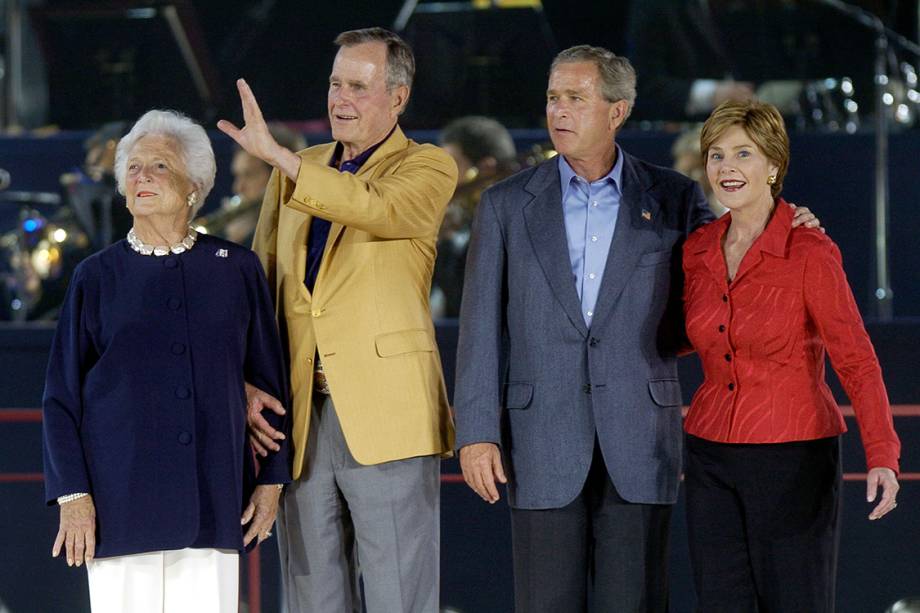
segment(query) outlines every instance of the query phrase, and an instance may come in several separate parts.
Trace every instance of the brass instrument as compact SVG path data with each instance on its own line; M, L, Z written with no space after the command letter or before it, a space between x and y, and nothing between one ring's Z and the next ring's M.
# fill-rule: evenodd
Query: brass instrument
M218 236L248 247L251 243L252 237L261 207L261 202L244 202L238 194L223 200L220 208L213 212L195 219L191 224L197 231Z
M68 209L63 209L49 219L27 204L21 208L19 221L16 229L0 236L0 320L15 321L46 318L55 315L64 297L71 273L77 263L91 253L89 240ZM33 194L33 198L41 195Z

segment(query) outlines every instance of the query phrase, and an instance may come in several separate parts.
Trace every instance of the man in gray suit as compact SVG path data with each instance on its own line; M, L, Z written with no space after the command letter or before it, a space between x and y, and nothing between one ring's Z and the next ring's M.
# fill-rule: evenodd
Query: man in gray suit
M547 125L559 156L497 184L483 194L473 228L461 311L455 399L458 447L465 481L486 501L494 503L499 497L495 481L507 483L511 508L516 609L520 612L578 612L591 601L596 611L637 612L667 611L667 546L671 508L677 497L681 456L681 395L677 377L676 350L683 336L681 246L692 230L713 218L697 183L674 172L636 159L615 145L615 135L630 113L635 98L636 74L627 60L599 47L579 46L561 52L552 63L547 94Z

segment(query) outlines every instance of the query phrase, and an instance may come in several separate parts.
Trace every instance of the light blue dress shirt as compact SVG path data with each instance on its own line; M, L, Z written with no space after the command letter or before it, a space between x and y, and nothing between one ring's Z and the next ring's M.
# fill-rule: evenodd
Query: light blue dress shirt
M589 328L595 316L595 309L620 206L623 157L622 153L617 146L616 162L609 173L596 181L590 182L577 175L562 155L558 155L564 218L570 260L575 283L585 321Z

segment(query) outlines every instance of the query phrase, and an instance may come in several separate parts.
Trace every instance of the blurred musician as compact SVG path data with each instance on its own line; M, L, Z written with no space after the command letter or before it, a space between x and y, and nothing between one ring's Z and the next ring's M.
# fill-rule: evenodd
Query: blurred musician
M252 242L254 232L267 183L273 168L260 159L251 155L236 145L231 167L233 176L232 197L223 201L219 210L195 221L196 228L248 247ZM274 139L283 146L292 151L298 151L307 147L307 143L303 136L280 123L272 122L268 127Z
M437 244L437 256L432 284L432 314L436 317L458 317L467 249L472 221L482 192L491 185L515 172L518 168L514 142L508 130L496 120L482 116L467 116L452 121L442 131L440 141L445 150L453 157L458 167L458 186L448 206Z

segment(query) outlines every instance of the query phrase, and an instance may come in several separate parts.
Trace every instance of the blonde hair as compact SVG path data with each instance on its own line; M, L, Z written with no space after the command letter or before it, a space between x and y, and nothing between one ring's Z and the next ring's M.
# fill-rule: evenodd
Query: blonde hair
M775 198L781 193L784 179L788 169L790 150L789 140L784 121L776 107L767 103L752 100L748 101L727 101L719 105L704 123L700 138L700 146L702 159L705 167L710 148L732 126L741 126L748 135L772 163L778 167L774 182L771 186L771 194Z

